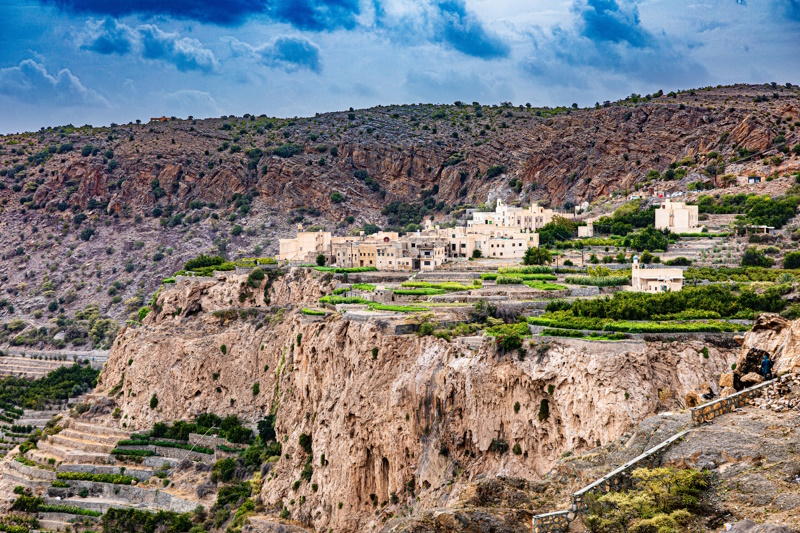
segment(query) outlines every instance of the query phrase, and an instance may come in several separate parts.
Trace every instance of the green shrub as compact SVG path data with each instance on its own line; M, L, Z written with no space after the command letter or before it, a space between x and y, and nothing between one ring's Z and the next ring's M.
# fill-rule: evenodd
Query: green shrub
M211 479L215 482L229 482L233 477L237 464L235 459L231 458L226 458L218 461L213 466Z
M741 265L744 267L757 267L768 268L774 264L774 260L766 256L763 251L758 249L755 247L749 247L744 253L741 260Z
M248 287L255 288L259 287L266 276L264 270L260 268L256 268L250 272L247 279L247 283Z
M490 451L495 452L501 455L505 454L509 450L509 446L505 440L501 439L493 439L489 447Z
M303 308L302 311L303 314L313 316L325 316L326 312L323 310L311 309L307 308Z
M538 418L539 422L543 422L548 419L550 415L549 408L549 400L545 399L541 399L540 406L538 414Z
M156 409L158 405L158 399L156 395L157 394L153 394L150 401L150 408L152 409Z
M791 252L786 254L783 260L783 269L800 269L800 252Z
M420 326L418 333L420 337L432 335L435 328L433 324L429 322L423 322Z
M306 453L311 454L312 452L312 439L310 435L303 433L299 436L298 443L300 446Z
M188 271L195 270L201 268L219 265L223 264L225 262L223 258L219 256L207 256L201 253L199 256L186 262L183 269Z
M153 451L149 450L129 450L116 448L110 452L111 454L116 456L123 457L123 458L127 456L134 457L148 457L156 455ZM149 442L144 443L148 444Z

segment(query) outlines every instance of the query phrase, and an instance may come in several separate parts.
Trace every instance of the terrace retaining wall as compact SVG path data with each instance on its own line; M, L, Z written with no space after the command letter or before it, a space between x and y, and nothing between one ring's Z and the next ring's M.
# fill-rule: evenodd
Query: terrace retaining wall
M98 497L109 500L110 506L143 506L172 511L179 513L193 511L198 503L175 497L168 493L161 490L150 490L131 485L114 484L90 481L68 480L71 489L64 489L50 488L47 495L64 497L68 493L77 493L80 489L85 488L90 491L90 496L94 498ZM62 501L59 503L70 505L68 501Z
M777 379L773 379L762 383L753 387L748 388L736 393L707 403L691 409L691 419L693 427L706 423L723 414L731 412L745 404L747 400L761 394L761 389L777 381Z

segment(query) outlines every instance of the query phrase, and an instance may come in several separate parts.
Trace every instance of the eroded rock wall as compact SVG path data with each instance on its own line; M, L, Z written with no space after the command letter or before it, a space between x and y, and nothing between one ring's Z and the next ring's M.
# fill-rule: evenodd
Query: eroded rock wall
M128 328L119 335L98 386L103 391L121 384L118 402L127 428L146 429L156 422L190 418L199 413L236 414L253 424L270 412L277 413L276 430L285 453L261 486L264 503L290 508L293 517L319 530L362 531L380 523L374 504L392 500L393 493L401 503L430 508L445 506L453 492L484 474L535 479L547 472L565 450L585 450L611 441L654 412L675 407L686 392L719 375L735 358L735 353L710 346L708 360L700 353L705 344L693 341L674 343L554 341L526 346L527 356L498 354L489 337L474 352L458 341L389 335L377 323L352 321L335 314L323 322L311 322L298 312L330 282L323 274L293 272L272 282L271 301L286 305L249 311L227 307L240 301L236 291L263 295L264 287L247 288L245 276L180 284L161 293L155 311L139 327ZM309 456L297 445L301 432L312 436L312 479L292 490ZM241 306L259 304L258 296L249 295ZM159 401L155 410L149 407L154 394ZM304 506L288 505L305 496ZM411 486L421 502L412 502Z

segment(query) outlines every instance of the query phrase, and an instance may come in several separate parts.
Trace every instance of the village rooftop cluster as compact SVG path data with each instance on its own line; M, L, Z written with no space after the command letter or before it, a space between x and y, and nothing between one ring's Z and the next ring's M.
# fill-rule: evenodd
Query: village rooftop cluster
M426 219L423 229L401 236L398 232L382 231L368 235L361 231L358 235L336 237L325 231L306 231L300 226L296 238L280 240L279 260L295 263L313 263L321 254L329 265L341 268L372 267L380 271L433 271L448 263L481 258L519 261L523 258L527 249L539 247L538 230L553 221L554 211L533 203L527 207L511 207L498 198L494 211L469 211L471 217L464 226L441 227ZM680 291L683 285L683 271L678 268L647 268L634 261L632 272L632 287L634 291L651 292ZM656 211L656 227L678 233L698 231L698 207L666 199ZM578 226L578 238L593 237L593 224L590 219L586 225Z

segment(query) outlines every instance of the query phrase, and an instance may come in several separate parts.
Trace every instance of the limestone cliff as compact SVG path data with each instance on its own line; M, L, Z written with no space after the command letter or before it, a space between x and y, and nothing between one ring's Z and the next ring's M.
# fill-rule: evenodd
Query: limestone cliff
M246 276L228 276L212 280L182 281L160 293L153 311L140 326L125 328L118 336L99 382L99 392L119 386L118 404L128 429L144 429L156 422L190 418L199 413L236 414L254 424L266 414L277 413L276 430L285 454L263 482L261 496L266 504L292 508L292 518L321 531L360 531L379 525L384 514L413 506L416 512L445 505L452 494L484 474L535 479L547 472L564 451L589 449L612 441L653 412L674 407L687 391L718 376L736 358L733 352L696 341L672 343L632 341L600 344L573 339L531 344L523 361L516 355L499 355L488 337L474 350L457 340L389 334L379 322L357 322L337 313L318 323L298 312L301 307L315 301L329 286L329 276L299 270L275 278L269 289L271 307L264 306L265 286L249 288ZM312 436L313 481L292 489L308 457L298 444L300 433ZM300 508L287 502L303 497L306 503ZM376 504L392 502L376 516ZM157 398L157 408L151 409L151 398ZM708 360L700 351L708 346Z

